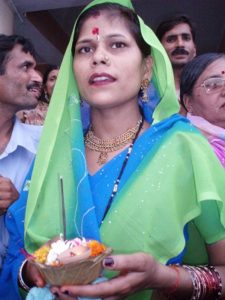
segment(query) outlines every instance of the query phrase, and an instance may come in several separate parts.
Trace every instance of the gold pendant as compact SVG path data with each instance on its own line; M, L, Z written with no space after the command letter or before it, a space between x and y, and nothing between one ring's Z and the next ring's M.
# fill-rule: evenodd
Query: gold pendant
M106 163L107 162L108 154L105 152L101 152L98 159L97 163L100 165L102 165Z

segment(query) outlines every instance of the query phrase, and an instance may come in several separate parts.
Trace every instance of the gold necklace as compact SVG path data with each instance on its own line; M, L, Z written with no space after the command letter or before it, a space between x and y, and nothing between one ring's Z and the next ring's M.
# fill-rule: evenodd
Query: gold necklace
M88 148L92 150L100 153L97 163L101 165L107 162L108 157L108 153L110 153L118 150L122 148L133 140L137 132L142 121L142 117L133 128L131 128L127 130L127 131L120 135L111 139L101 139L95 136L91 126L87 133L85 137L85 144Z

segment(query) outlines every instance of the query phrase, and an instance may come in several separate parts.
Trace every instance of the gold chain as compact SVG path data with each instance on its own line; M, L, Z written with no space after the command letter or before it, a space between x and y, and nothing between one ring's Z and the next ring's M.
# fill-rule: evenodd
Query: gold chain
M107 163L106 162L108 158L108 153L116 151L122 148L126 145L132 141L136 134L142 121L142 119L140 119L135 126L135 127L129 129L124 133L118 136L111 139L101 139L95 136L91 126L87 133L85 137L85 145L90 149L97 152L101 152L100 153L97 163L101 165L105 163Z

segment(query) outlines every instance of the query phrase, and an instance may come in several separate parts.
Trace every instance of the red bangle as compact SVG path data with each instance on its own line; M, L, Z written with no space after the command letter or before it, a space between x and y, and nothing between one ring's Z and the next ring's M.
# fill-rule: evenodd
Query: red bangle
M168 266L176 271L176 280L174 285L170 288L164 291L165 294L169 296L170 295L176 292L180 284L180 271L178 266L174 265L170 265Z

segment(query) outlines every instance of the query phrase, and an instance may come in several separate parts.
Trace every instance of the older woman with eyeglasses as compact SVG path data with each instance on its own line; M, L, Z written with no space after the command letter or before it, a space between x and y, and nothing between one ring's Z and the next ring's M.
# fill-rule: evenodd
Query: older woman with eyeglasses
M213 148L220 161L225 169L225 54L219 53L207 53L197 57L187 64L182 72L180 92L181 102L188 112L187 117L206 137Z

